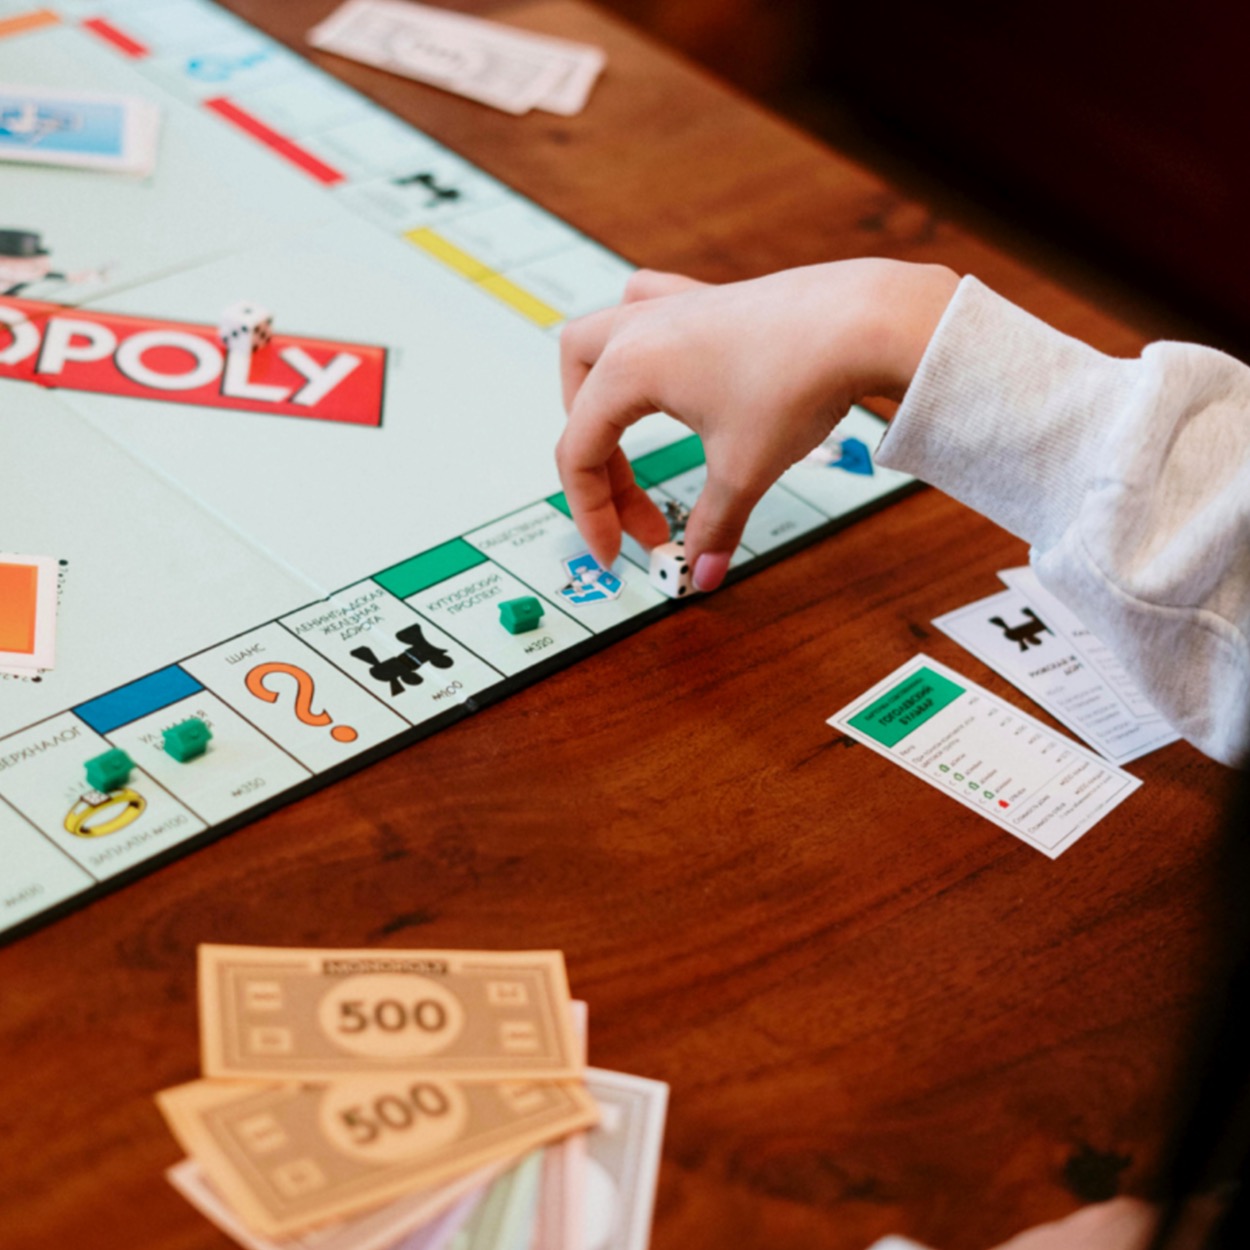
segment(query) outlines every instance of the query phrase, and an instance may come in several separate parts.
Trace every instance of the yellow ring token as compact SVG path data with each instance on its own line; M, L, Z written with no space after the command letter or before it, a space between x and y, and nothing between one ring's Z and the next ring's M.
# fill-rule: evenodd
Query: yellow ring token
M86 838L105 836L124 828L138 818L146 808L146 800L137 792L127 787L106 795L94 790L81 796L67 815L64 824L65 829L74 836ZM115 814L88 825L88 817L114 807L121 807Z

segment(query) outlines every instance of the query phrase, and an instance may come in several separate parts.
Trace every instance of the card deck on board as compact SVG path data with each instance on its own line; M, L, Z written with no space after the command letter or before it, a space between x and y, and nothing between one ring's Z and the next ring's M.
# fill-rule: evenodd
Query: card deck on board
M139 174L150 173L155 163L160 114L156 105L137 97L0 83L0 161L70 167Z

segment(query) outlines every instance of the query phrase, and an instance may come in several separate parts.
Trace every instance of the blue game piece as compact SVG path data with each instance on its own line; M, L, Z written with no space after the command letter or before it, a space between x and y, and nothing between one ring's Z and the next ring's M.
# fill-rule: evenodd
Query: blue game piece
M841 454L839 459L833 462L833 466L856 475L870 476L874 475L874 467L868 447L859 439L851 437L841 440Z

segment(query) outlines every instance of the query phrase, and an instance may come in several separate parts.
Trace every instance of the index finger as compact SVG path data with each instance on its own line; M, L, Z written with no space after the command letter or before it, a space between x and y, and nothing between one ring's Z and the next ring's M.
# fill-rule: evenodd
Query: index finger
M595 557L606 568L619 555L622 528L649 546L668 539L668 526L654 503L636 483L632 467L619 444L620 430L607 425L592 427L584 422L570 422L556 447L557 466L572 517Z
M618 555L622 525L641 542L653 545L667 539L667 525L656 506L634 480L633 471L619 444L627 427L657 408L648 396L637 371L620 352L613 352L600 355L578 391L556 450L557 467L574 520L596 556L605 565Z

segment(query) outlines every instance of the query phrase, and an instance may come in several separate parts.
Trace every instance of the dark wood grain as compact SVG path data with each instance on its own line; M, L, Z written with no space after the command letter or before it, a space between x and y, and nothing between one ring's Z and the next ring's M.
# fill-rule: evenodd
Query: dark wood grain
M929 626L933 616L992 591L996 570L1025 560L1023 545L945 497L928 490L665 620L420 744L252 825L0 951L0 1018L5 1096L0 1103L0 1243L9 1248L204 1250L229 1244L167 1187L162 1174L180 1155L151 1102L155 1090L197 1075L194 947L204 940L293 945L562 947L575 989L591 1006L593 1062L670 1081L673 1095L655 1227L656 1250L853 1250L892 1230L953 1250L976 1250L1090 1196L1144 1187L1157 1160L1204 957L1209 865L1231 774L1178 744L1132 765L1143 790L1054 863L828 729L824 718L921 648L1023 707L1022 697ZM962 232L612 20L581 4L557 0L507 11L520 24L604 44L610 68L584 116L515 118L325 55L313 59L634 260L721 281L830 257L878 253L970 269L1028 308L1111 352L1136 351L1138 334ZM297 47L331 0L235 1L237 11Z

